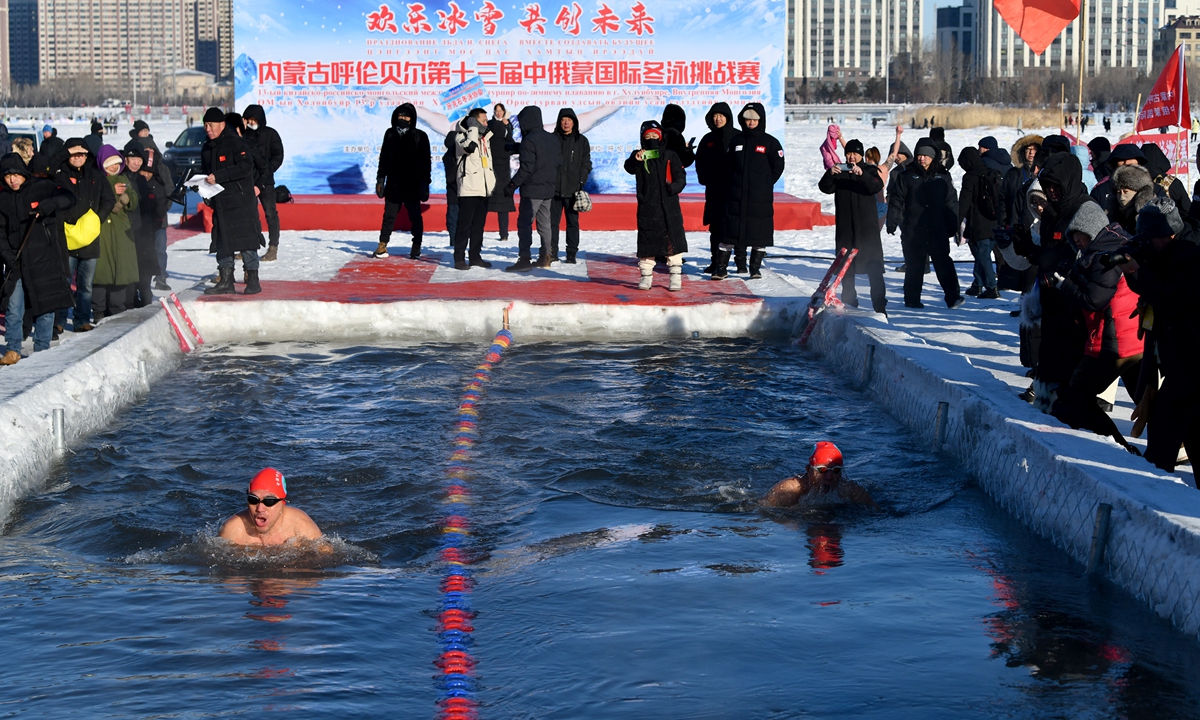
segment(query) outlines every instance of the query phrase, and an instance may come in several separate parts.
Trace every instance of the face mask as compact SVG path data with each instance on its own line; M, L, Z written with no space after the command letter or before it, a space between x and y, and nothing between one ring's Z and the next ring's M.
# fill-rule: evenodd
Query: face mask
M410 125L410 120L403 118L399 118L395 121L394 126L399 129L407 129Z
M245 125L246 129L253 131L258 130L258 124L253 122L247 122Z
M644 138L642 141L642 148L649 150L655 150L659 149L660 145L660 140L656 138Z

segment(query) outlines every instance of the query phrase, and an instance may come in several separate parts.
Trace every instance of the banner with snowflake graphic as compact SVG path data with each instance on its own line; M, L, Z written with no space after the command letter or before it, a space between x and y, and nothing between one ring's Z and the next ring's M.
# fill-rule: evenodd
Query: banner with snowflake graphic
M473 0L390 2L295 3L290 0L257 0L234 5L235 81L236 106L263 105L270 125L282 135L287 157L275 180L300 194L361 193L374 188L379 149L393 109L404 101L417 106L418 126L429 135L435 163L433 192L445 192L441 158L445 136L469 109L503 103L514 117L527 104L540 106L547 129L552 129L561 108L573 108L592 147L593 172L585 189L595 193L633 192L633 178L623 171L623 161L638 143L638 129L644 120L661 118L664 105L675 103L687 112L687 139L709 132L703 117L714 102L725 101L737 112L747 102L761 102L767 109L767 131L782 137L786 23L783 0L693 2L689 0L605 0L600 2ZM686 192L702 192L691 171Z

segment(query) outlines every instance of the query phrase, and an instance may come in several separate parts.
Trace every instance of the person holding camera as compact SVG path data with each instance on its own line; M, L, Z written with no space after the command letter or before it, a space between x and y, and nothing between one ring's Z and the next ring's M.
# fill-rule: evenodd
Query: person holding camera
M403 103L392 112L391 126L385 132L377 169L376 196L385 200L384 210L378 246L371 256L378 258L388 258L387 248L401 205L405 208L411 224L412 244L409 258L419 259L423 234L422 203L428 200L432 168L431 150L427 134L416 127L416 108L410 103Z
M1130 287L1142 297L1141 326L1146 329L1141 398L1134 414L1135 423L1145 422L1148 426L1148 440L1145 458L1167 472L1174 472L1181 444L1193 462L1200 457L1200 376L1197 372L1197 360L1200 356L1200 293L1195 282L1200 274L1200 236L1183 222L1176 205L1169 197L1158 197L1146 204L1138 214L1138 239L1111 255L1107 260L1120 266ZM1157 381L1160 372L1163 379L1160 387Z
M458 270L466 270L473 266L490 268L491 264L481 257L484 230L490 196L495 186L487 113L483 108L474 108L459 124L459 128L455 135L457 198L459 211L454 242L454 267Z
M834 165L828 169L817 185L822 193L835 195L835 246L838 251L845 249L857 249L858 253L850 269L843 278L841 300L851 307L858 307L857 293L855 287L855 274L867 274L870 282L872 306L876 313L886 313L886 288L884 280L883 253L877 217L876 196L884 188L878 167L864 162L863 144L858 139L850 139L844 146L847 163Z

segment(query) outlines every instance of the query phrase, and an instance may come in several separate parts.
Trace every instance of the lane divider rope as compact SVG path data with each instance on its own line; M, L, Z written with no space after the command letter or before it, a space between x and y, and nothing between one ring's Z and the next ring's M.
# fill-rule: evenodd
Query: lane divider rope
M440 692L437 702L439 720L474 720L478 717L477 684L475 678L475 660L472 654L475 612L471 609L470 596L475 583L471 569L472 557L468 547L470 540L470 484L474 476L472 468L472 450L478 438L477 405L496 365L514 340L507 323L511 303L504 311L503 329L497 333L481 364L476 367L471 381L463 391L457 411L453 449L445 474L444 502L447 514L442 522L439 558L444 574L440 586L442 596L437 625L437 636L441 651L434 663L440 670L438 685Z

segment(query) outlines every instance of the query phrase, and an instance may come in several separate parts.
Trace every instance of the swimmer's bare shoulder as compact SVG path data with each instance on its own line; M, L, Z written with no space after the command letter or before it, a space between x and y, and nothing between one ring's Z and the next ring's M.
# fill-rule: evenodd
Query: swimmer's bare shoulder
M839 484L838 491L839 495L850 502L868 507L874 510L881 510L880 506L875 502L866 488L859 484L849 480L844 480Z
M272 531L267 538L251 532L254 526L248 511L243 510L232 516L224 522L217 536L238 545L264 545L281 544L293 539L314 540L321 540L324 536L316 524L303 510L287 505L280 520L278 532ZM327 542L321 544L328 546Z
M804 490L800 476L793 476L778 482L759 503L764 507L789 507L797 504Z

